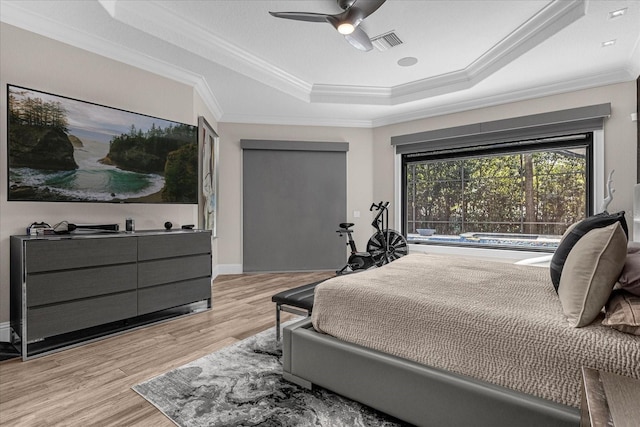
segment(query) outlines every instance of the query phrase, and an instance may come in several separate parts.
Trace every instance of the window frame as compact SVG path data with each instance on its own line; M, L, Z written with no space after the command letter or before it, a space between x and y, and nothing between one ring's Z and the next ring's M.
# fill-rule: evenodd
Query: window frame
M401 154L401 206L400 227L402 235L407 238L408 226L407 193L408 189L406 184L409 164L427 161L461 160L499 155L515 155L525 153L580 148L585 148L585 180L586 184L585 207L586 216L593 215L593 161L594 145L592 132L584 132L576 135L568 135L555 138L550 138L519 141L512 141L516 144L505 144L484 146L473 150L454 150L445 152L425 153L409 153ZM504 250L505 249L546 253L553 252L553 248L537 248L509 247L502 245L488 245L481 245L484 248ZM413 244L469 247L469 244L452 242L430 242L410 242Z
M430 244L417 244L409 241L410 252L422 252L439 253L497 258L512 260L521 260L533 257L539 257L545 253L531 249L515 248L473 247L450 243ZM588 203L588 215L595 213L604 198L605 188L604 147L605 140L603 127L587 131L592 134L590 162L587 167L588 185L590 196ZM403 192L403 174L402 153L398 153L397 146L394 146L394 207L393 211L394 217L393 224L396 229L402 230L402 234L406 235L404 228L403 205L404 201Z

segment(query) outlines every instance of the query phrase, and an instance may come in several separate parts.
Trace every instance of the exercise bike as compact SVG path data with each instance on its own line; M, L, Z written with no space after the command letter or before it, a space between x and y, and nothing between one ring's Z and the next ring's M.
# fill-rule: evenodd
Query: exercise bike
M346 234L351 253L345 266L340 270L336 272L339 275L351 273L360 270L365 270L374 267L379 267L405 255L409 252L406 239L401 234L394 230L388 229L388 208L389 202L381 202L377 204L372 203L369 211L379 211L371 224L376 231L367 243L367 252L358 252L356 246L355 242L352 237L352 229L353 223L342 223L338 225L340 229L336 231L341 237Z

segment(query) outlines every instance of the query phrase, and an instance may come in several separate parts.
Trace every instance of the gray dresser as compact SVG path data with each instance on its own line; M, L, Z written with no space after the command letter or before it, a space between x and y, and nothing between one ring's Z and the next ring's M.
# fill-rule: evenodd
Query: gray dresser
M146 231L127 233L32 237L11 236L11 324L14 334L14 343L21 348L23 360L143 325L211 308L211 232L199 230L178 230L174 231Z

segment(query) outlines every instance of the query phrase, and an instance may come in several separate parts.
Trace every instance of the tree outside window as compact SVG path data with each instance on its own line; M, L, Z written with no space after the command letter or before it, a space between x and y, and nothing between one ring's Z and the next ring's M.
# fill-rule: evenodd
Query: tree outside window
M587 216L587 196L588 192L587 173L587 147L576 147L492 154L479 156L438 159L421 158L405 161L404 177L404 229L409 241L424 243L488 244L495 246L512 245L553 249L569 225ZM420 236L422 230L429 230L430 235Z

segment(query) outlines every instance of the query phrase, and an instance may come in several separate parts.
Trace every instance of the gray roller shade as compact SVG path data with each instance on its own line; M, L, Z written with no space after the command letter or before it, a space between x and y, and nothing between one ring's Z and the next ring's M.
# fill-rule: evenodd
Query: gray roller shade
M419 153L425 153L454 150L483 146L497 145L518 140L533 138L542 138L597 130L603 128L604 119L611 114L611 105L608 103L577 108L480 123L397 136L391 137L391 145L395 146L397 154Z
M244 272L335 270L341 268L346 261L345 242L335 232L339 223L346 221L346 154L349 143L273 141L242 140L243 158L243 268Z

